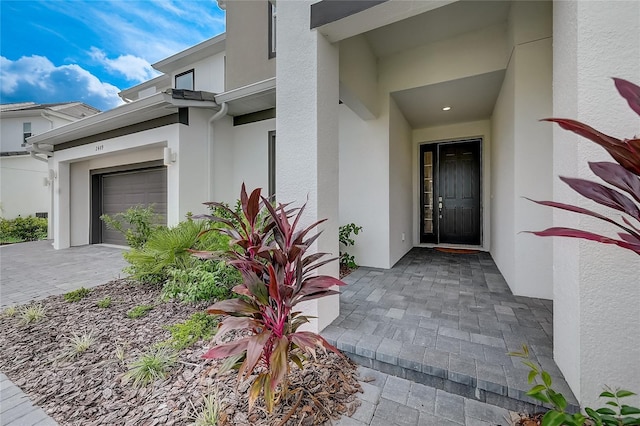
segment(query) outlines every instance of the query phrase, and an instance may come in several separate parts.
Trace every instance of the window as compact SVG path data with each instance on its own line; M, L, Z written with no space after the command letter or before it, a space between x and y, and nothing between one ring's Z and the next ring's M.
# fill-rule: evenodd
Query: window
M273 59L276 55L276 5L271 1L268 2L269 8L269 53L268 57Z
M179 74L175 76L175 89L179 89L194 90L195 83L194 82L194 71L193 69L186 72Z
M27 141L25 140L29 137L32 136L31 122L24 122L23 125L23 145L26 145Z
M275 147L276 139L276 131L270 131L268 135L268 184L269 196L271 201L275 201L276 179L276 145Z

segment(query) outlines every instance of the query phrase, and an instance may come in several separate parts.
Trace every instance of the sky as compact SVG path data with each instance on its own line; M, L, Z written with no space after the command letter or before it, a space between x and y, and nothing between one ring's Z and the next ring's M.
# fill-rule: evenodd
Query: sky
M47 103L80 101L102 110L110 109L122 103L117 92L159 75L150 65L193 45L222 33L225 29L225 16L215 0L0 0L0 103L26 102Z

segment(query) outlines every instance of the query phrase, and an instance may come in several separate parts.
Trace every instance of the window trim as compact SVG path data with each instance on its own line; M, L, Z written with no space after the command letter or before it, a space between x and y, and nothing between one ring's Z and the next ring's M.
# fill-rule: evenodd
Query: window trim
M195 90L195 72L194 68L189 70L175 75L174 80L174 88L178 90L177 83L179 77L182 77L191 74L192 79L191 83L191 89L182 89L185 90Z
M26 140L27 138L32 136L33 135L32 130L32 123L30 122L23 122L23 146L26 146L27 142ZM28 130L30 131L26 131L26 128L28 124Z
M276 23L277 15L276 6L272 0L268 0L268 17L269 21L268 28L268 58L271 59L276 57L276 48L277 44L276 35Z

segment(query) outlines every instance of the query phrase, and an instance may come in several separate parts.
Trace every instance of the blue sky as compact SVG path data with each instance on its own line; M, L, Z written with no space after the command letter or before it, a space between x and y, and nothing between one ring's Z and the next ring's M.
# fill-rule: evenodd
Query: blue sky
M224 32L225 25L224 13L214 0L0 0L0 103L33 101L39 103L81 101L104 111L122 103L117 92L159 75L150 65L195 44Z

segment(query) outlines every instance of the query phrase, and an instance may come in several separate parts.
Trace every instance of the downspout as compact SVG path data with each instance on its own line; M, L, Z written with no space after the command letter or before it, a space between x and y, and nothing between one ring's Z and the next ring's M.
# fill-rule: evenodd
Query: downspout
M209 159L210 163L208 173L208 194L210 199L207 201L213 201L213 187L214 189L213 180L214 173L213 160L213 147L214 143L213 138L213 123L218 120L222 118L227 114L228 110L228 106L226 102L221 103L221 109L208 120L208 127L207 125L208 132L207 139L208 143Z
M48 159L51 155L53 153L50 151L44 150L40 148L37 144L31 144L31 146L27 149L29 152L31 157L38 160L48 163ZM43 158L36 155L38 154L44 154L47 158Z

